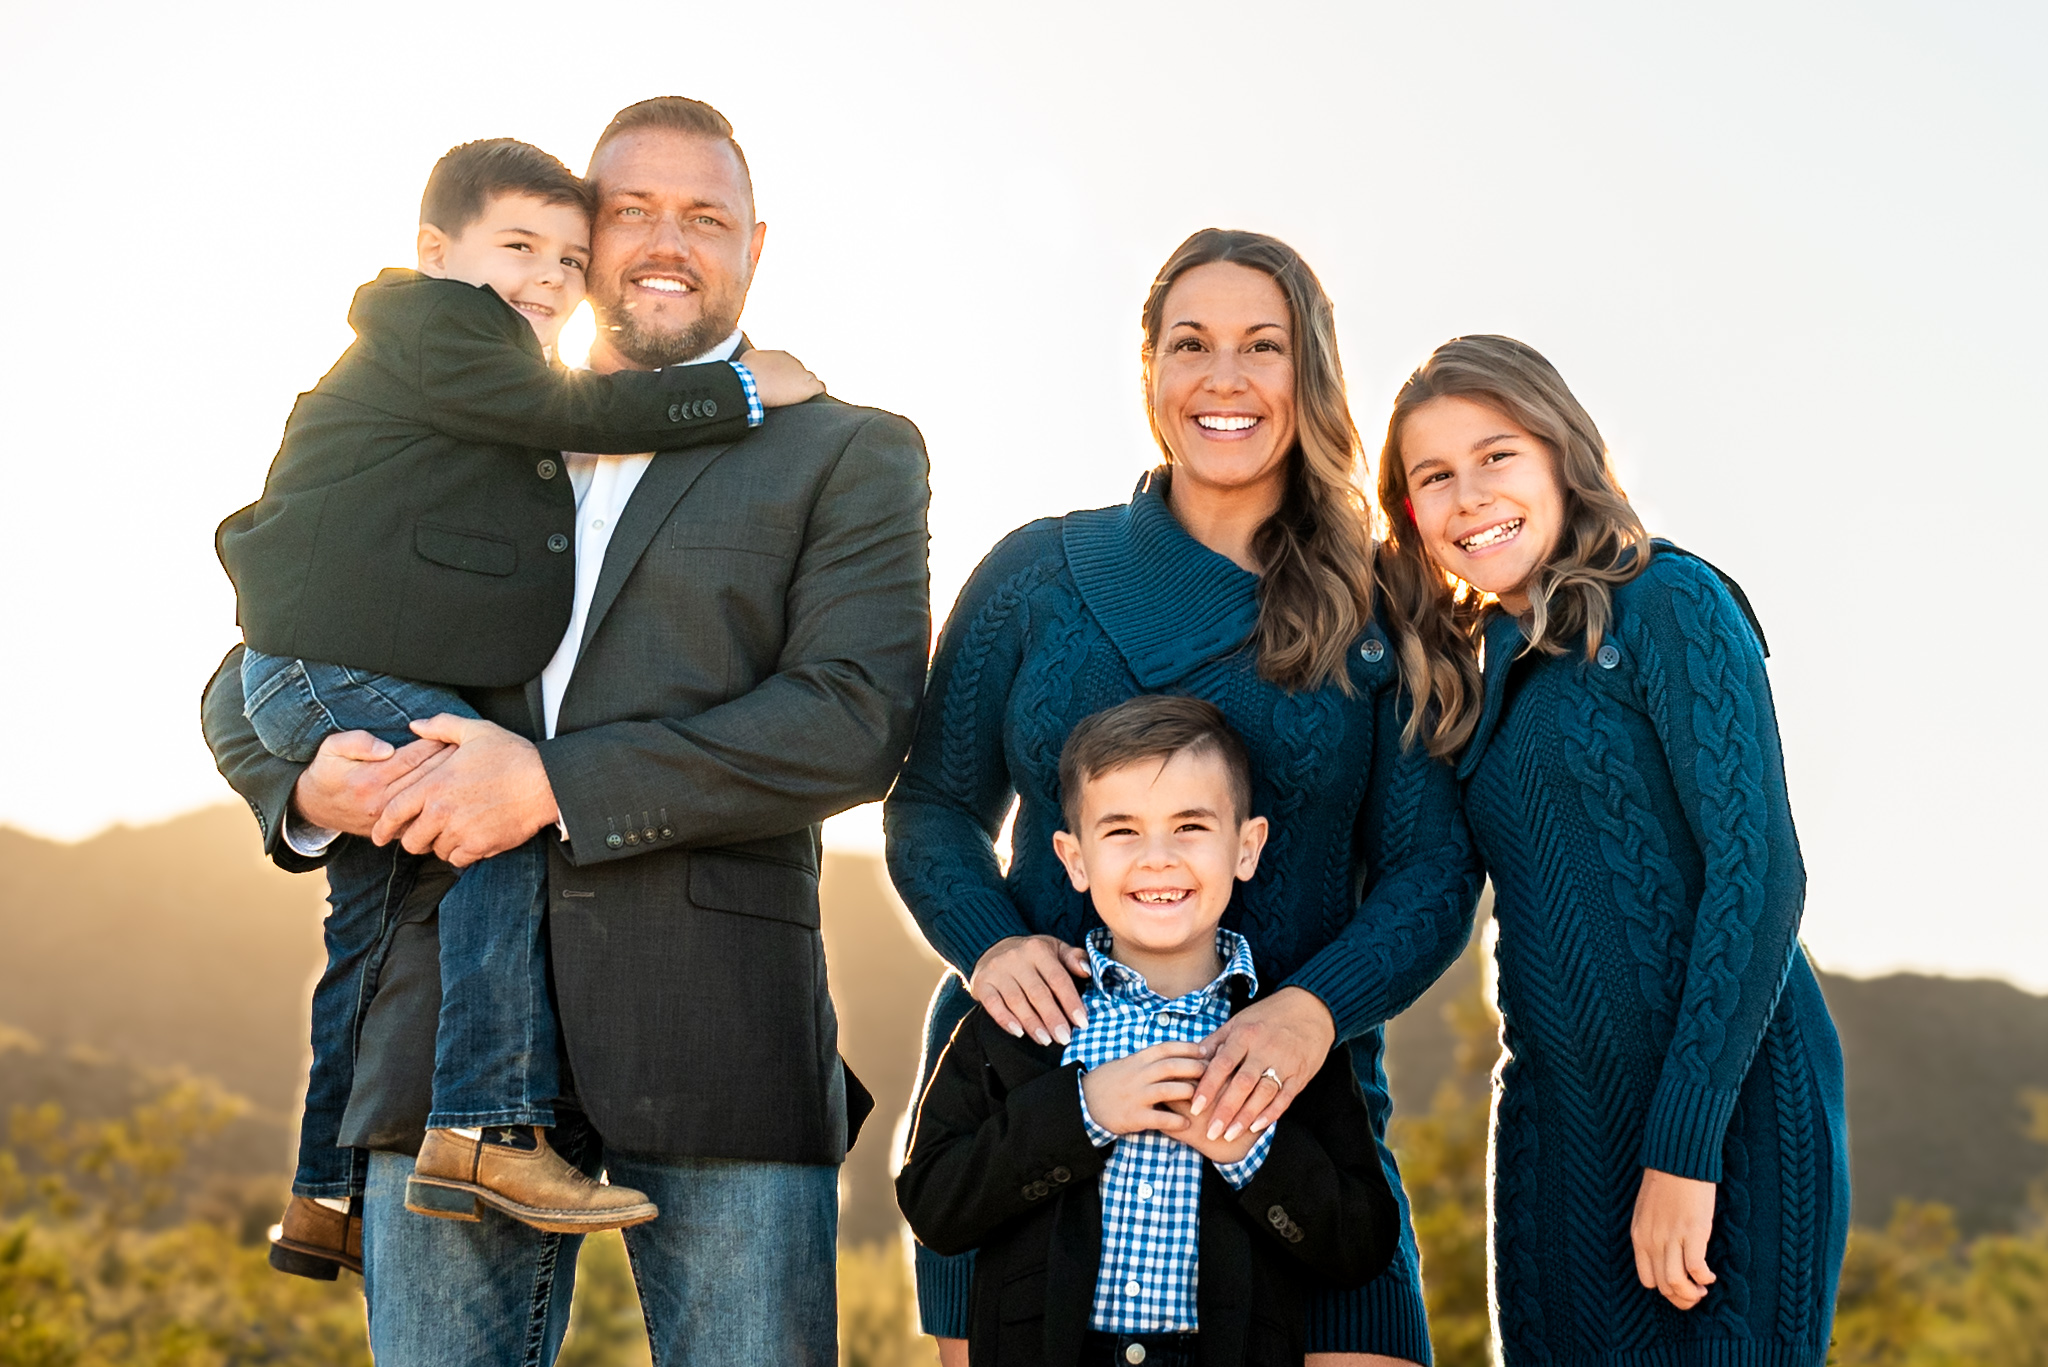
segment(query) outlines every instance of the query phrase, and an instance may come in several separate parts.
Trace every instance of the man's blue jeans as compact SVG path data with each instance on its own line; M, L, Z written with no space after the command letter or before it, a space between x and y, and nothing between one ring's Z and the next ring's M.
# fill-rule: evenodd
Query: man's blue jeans
M611 1180L645 1191L661 1207L655 1221L623 1231L657 1367L829 1367L837 1362L836 1274L838 1168L716 1159L645 1159L597 1152ZM487 1209L476 1224L414 1215L403 1207L405 1185L413 1166L411 1158L383 1151L372 1154L364 1217L365 1293L368 1300L370 1343L378 1367L546 1367L554 1362L567 1326L581 1236L546 1234ZM601 1149L586 1127L566 1112L553 1140L563 1153L595 1173L593 1153Z
M559 1090L556 1023L546 978L544 929L547 832L525 845L467 868L440 907L442 1002L437 1034L431 1127L554 1123L553 1102ZM361 1013L390 920L417 875L421 856L345 837L329 862L328 964L315 989L312 1016L313 1060L293 1191L302 1196L346 1197L361 1190L362 1159L337 1143L352 1080ZM473 718L476 713L451 690L346 667L245 651L242 669L246 715L267 750L293 762L308 763L326 735L343 730L364 729L398 746L415 739L407 723L446 712Z

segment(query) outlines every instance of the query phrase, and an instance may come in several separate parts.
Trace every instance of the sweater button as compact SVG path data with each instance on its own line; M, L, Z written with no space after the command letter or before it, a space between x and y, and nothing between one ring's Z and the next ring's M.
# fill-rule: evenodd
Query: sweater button
M561 553L569 549L569 538L565 535L558 532L549 536L546 542L547 549L553 553Z
M1360 646L1360 654L1367 662L1376 663L1382 659L1385 653L1385 645L1377 639L1369 639Z
M1620 661L1620 651L1610 643L1601 645L1596 654L1596 662L1602 669L1611 670L1617 667Z

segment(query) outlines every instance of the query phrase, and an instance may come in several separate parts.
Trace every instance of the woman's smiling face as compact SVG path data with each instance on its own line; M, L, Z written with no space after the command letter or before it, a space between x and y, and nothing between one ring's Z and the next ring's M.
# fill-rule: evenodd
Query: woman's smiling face
M1428 554L1437 565L1480 590L1496 595L1512 612L1528 609L1527 584L1556 548L1562 532L1565 506L1551 449L1495 408L1461 396L1436 397L1414 410L1401 426L1398 443L1413 518Z
M1280 485L1285 480L1285 462L1296 438L1293 347L1289 306L1279 284L1265 272L1231 262L1213 262L1187 270L1170 286L1150 366L1151 401L1155 423L1177 466L1176 478L1221 491Z

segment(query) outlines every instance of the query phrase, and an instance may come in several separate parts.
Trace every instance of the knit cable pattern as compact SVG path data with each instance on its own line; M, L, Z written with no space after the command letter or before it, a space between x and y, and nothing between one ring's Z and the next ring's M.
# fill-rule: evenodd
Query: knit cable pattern
M1815 1297L1814 1260L1807 1252L1819 1243L1818 1149L1820 1144L1809 1099L1812 1078L1797 1021L1788 1014L1775 1019L1766 1041L1779 1141L1781 1243L1804 1256L1789 1256L1781 1260L1777 1326L1780 1337L1801 1342L1809 1338Z
M1730 1075L1745 1070L1758 1039L1743 1040L1744 1052L1730 1069L1716 1071L1729 1044L1729 1025L1740 1004L1744 974L1754 949L1753 931L1766 903L1761 874L1769 865L1761 752L1747 671L1729 643L1748 640L1747 625L1724 614L1708 584L1697 574L1669 575L1673 615L1684 642L1699 828L1708 882L1697 913L1697 928L1672 1056L1696 1085L1729 1087Z

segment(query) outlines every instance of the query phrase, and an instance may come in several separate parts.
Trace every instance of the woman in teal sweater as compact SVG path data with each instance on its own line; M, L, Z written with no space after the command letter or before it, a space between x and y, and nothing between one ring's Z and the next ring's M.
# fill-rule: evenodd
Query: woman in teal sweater
M1383 1136L1389 1112L1380 1030L1453 961L1468 937L1479 881L1451 767L1399 741L1406 715L1390 640L1374 621L1371 548L1357 476L1361 449L1345 401L1328 300L1300 256L1269 237L1209 230L1189 238L1162 270L1145 305L1147 409L1167 465L1147 476L1128 504L1032 523L1004 538L965 586L939 640L915 744L885 809L891 874L927 938L972 986L950 975L934 1001L927 1045L942 1047L975 998L1012 1033L1065 1042L1088 967L1079 942L1097 920L1053 853L1052 834L1061 824L1057 762L1068 733L1081 718L1141 693L1180 693L1214 701L1253 750L1255 811L1272 819L1273 838L1223 922L1252 942L1267 990L1214 1037L1215 1061L1197 1091L1198 1120L1235 1134L1275 1121L1339 1039L1349 1043L1392 1186L1401 1187ZM1358 1291L1317 1296L1309 1312L1310 1363L1430 1360L1417 1257L1403 1209L1403 1242L1390 1271ZM943 1340L964 1338L971 1265L919 1252L919 1294L924 1326ZM1014 799L1016 812L1007 872L994 846Z
M1841 1058L1833 1025L1797 938L1805 885L1759 632L1739 591L1704 562L1648 536L1614 480L1598 430L1553 368L1527 346L1502 337L1464 337L1441 346L1399 393L1382 456L1379 498L1392 530L1380 563L1409 690L1430 703L1410 732L1436 755L1457 755L1471 828L1495 887L1500 1000L1506 1048L1494 1137L1493 1235L1497 1328L1507 1363L1821 1367L1850 1212Z

